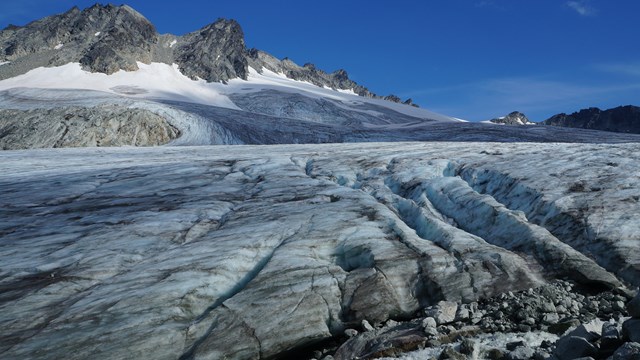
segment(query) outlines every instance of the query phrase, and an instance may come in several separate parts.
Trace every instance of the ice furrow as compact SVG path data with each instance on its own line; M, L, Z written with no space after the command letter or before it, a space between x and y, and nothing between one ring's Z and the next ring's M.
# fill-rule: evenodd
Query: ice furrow
M459 178L449 177L436 179L423 185L426 195L439 211L455 220L460 227L485 239L495 244L513 251L520 251L532 255L558 276L565 276L581 283L615 288L622 285L614 276L599 266L592 260L560 241L545 229L536 225L529 223L521 212L511 211L488 195L482 195L474 191L466 182Z
M291 235L283 239L274 247L272 251L265 255L243 278L225 294L223 294L210 306L201 314L195 318L191 326L206 319L211 312L220 306L226 301L242 291L251 281L257 277L260 272L264 269L271 260L278 249L286 243L288 239L292 238L301 230L299 229ZM214 330L217 324L212 324L203 336L196 340L190 348L181 355L180 360L186 360L191 359L198 348Z
M584 254L595 259L599 265L616 274L633 285L640 285L640 267L622 266L626 253L628 249L610 246L612 241L600 235L599 227L603 224L593 224L594 211L576 211L579 205L575 204L576 200L568 203L566 197L560 198L548 198L537 190L525 185L508 174L488 169L479 169L469 166L462 165L455 168L455 173L468 183L477 193L490 195L509 209L523 211L529 222L543 227L553 234L558 239ZM608 211L604 208L594 214L602 217ZM602 201L588 201L588 204L602 203Z

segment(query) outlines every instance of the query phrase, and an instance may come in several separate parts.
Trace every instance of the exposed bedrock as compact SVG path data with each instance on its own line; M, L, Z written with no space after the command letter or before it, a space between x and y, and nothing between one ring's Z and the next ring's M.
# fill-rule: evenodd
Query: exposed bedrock
M0 149L7 150L40 148L118 146L150 146L167 144L181 135L180 130L168 122L162 117L150 111L142 109L130 109L125 106L111 105L104 105L93 107L62 107L50 109L18 110L0 109Z

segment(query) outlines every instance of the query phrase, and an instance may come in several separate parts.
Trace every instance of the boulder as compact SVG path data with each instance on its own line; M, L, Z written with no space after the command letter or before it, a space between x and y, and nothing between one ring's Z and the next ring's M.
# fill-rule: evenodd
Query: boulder
M450 301L441 301L435 306L425 310L425 314L429 317L433 317L438 325L448 324L454 321L456 317L456 313L458 308L458 304L454 302Z
M640 343L634 342L628 342L623 345L615 351L613 355L612 360L640 360Z
M625 339L628 339L633 342L640 342L640 319L629 319L623 323L622 330L623 335Z
M477 353L478 349L478 345L476 341L473 340L468 338L465 338L461 341L460 346L460 353L471 356Z
M506 359L511 360L527 360L531 359L534 355L535 354L535 350L527 346L522 346L520 347L519 347L507 354Z
M560 360L572 360L578 358L597 354L598 349L586 339L582 337L572 336L568 336L560 339L557 343L554 355Z
M640 291L627 305L627 310L630 316L636 318L640 318Z

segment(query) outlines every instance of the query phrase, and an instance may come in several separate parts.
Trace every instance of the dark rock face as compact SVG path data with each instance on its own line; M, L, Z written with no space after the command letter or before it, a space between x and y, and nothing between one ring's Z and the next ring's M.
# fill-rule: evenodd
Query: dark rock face
M233 20L219 19L214 23L207 26L198 31L185 35L176 50L176 61L180 66L181 71L186 75L194 79L199 77L210 82L221 81L225 82L230 79L237 78L247 79L248 64L243 32L239 24Z
M0 32L0 58L9 61L19 60L23 57L32 56L42 57L44 62L51 66L57 66L72 62L80 62L86 70L110 74L120 70L137 70L137 61L148 63L152 62L152 50L158 38L155 28L147 19L128 6L95 5L82 11L75 7L63 14L47 17L19 28L11 27Z
M640 107L629 105L606 110L602 110L595 108L584 109L569 115L563 113L554 116L542 122L545 125L580 128L617 132L634 133L640 133Z
M498 124L515 125L522 125L533 124L522 112L514 111L506 116L498 118L491 119L490 122Z
M80 62L87 70L109 74L122 70L132 71L138 69L137 62L150 63L152 59L152 49L159 39L155 27L145 18L134 10L127 6L115 7L106 6L114 13L106 16L95 16L83 14L80 18L83 22L93 18L99 19L111 17L107 28L94 37L99 38L84 54ZM97 12L104 12L105 9L95 5L92 9Z

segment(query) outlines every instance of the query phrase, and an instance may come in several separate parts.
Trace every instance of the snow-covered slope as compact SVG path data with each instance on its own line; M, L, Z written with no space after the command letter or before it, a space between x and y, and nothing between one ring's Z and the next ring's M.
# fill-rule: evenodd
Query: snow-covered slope
M1 129L0 148L12 149L37 147L41 144L99 144L92 140L101 136L85 129L75 129L77 133L84 133L87 138L68 142L64 131L55 131L39 134L40 141L32 143L30 125L36 118L39 123L51 122L42 128L63 129L74 124L49 116L52 108L59 108L58 112L63 113L73 107L93 107L113 106L150 111L162 117L180 131L180 137L168 143L172 145L310 143L341 142L430 140L447 141L632 142L640 141L640 136L628 134L611 135L598 132L551 127L507 128L475 123L468 123L423 109L378 99L364 97L291 79L263 68L261 72L250 69L247 80L234 79L225 84L190 79L182 74L177 67L158 63L147 65L139 62L137 71L120 71L110 75L84 71L78 63L56 67L35 69L17 77L0 81L0 108L16 110ZM101 112L90 109L82 112L96 114ZM17 143L8 139L25 139Z
M536 286L554 278L568 278L594 291L619 286L622 279L636 286L640 284L638 212L640 145L518 144L476 143L376 143L360 144L69 149L0 152L0 240L0 357L8 359L46 358L93 359L151 358L156 359L276 359L290 350L343 334L344 328L358 326L364 318L374 324L393 318L411 316L423 307L444 299L465 301Z
M209 83L203 80L192 80L181 73L178 66L159 63L146 64L138 63L139 70L133 71L122 70L110 75L83 71L79 63L71 63L60 67L42 67L30 71L26 74L0 81L0 91L18 87L49 89L89 89L127 96L132 98L183 101L238 110L242 110L229 99L230 94L248 94L268 90L298 94L314 99L328 99L342 103L345 108L356 111L358 105L369 104L392 110L401 114L419 119L426 119L442 121L461 121L456 119L411 106L391 102L379 99L365 98L348 91L342 91L319 87L308 82L294 80L265 69L256 70L251 67L247 80L237 79L229 80L228 84L218 83Z

